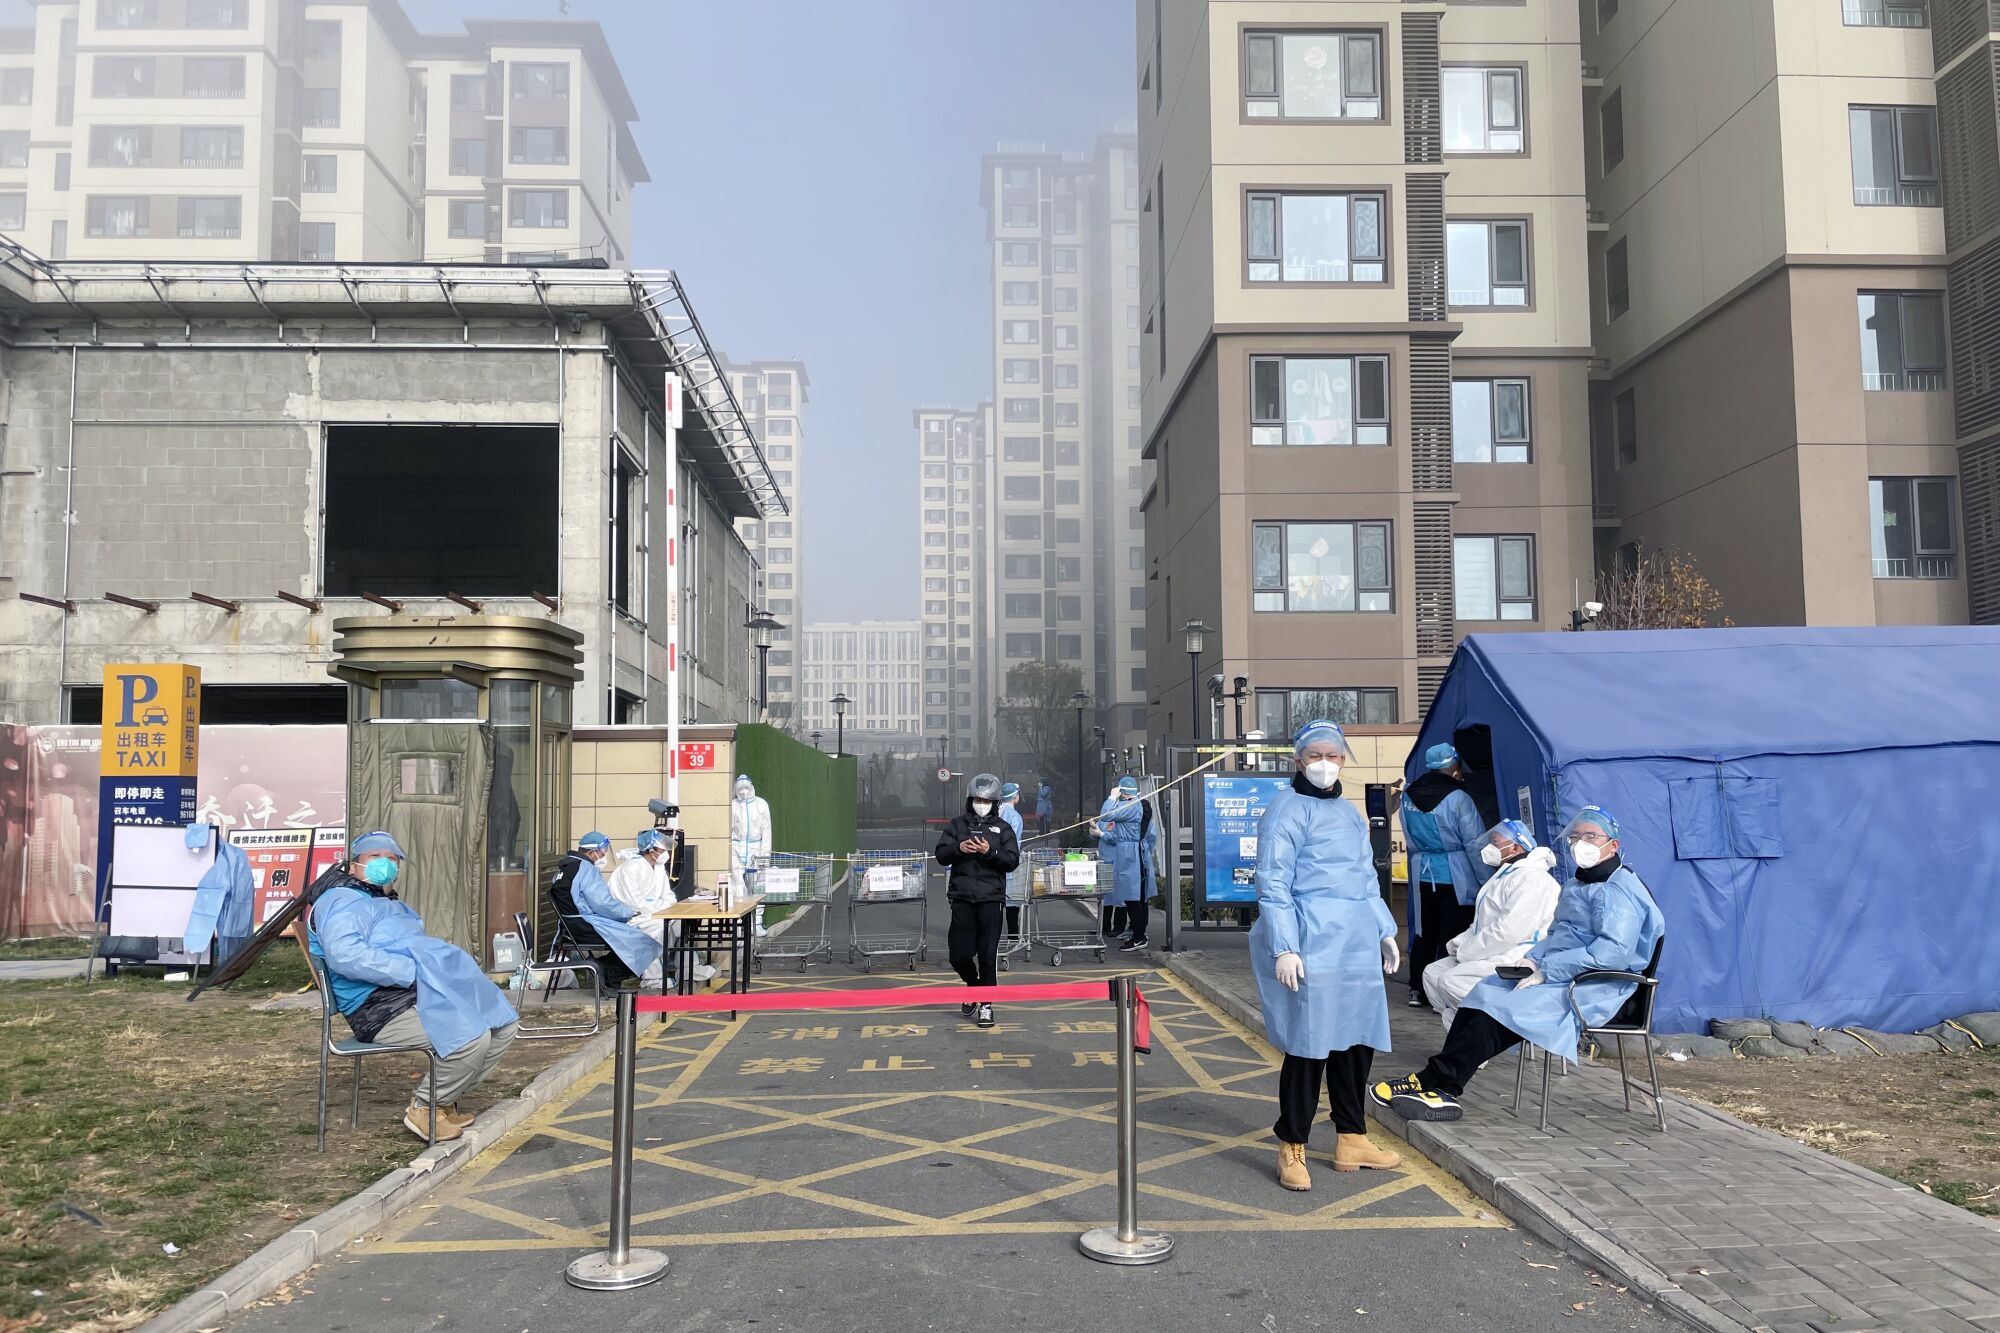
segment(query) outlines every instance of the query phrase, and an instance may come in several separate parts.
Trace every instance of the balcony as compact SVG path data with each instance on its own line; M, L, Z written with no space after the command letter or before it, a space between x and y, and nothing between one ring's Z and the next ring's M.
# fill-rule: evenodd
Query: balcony
M1884 372L1862 372L1862 386L1865 392L1941 392L1946 388L1943 370L1905 370Z
M1853 191L1855 205L1868 206L1935 207L1940 204L1940 191L1937 183L1902 183L1893 187L1873 187L1855 186Z
M1923 579L1934 580L1953 579L1957 576L1955 555L1935 555L1910 558L1896 558L1874 557L1873 562L1873 576L1878 579Z

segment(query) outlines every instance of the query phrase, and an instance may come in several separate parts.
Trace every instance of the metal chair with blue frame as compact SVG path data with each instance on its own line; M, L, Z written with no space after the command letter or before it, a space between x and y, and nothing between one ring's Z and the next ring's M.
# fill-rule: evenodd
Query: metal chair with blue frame
M515 912L515 922L527 962L523 966L522 986L515 992L517 1014L524 1004L534 976L547 974L550 980L543 997L546 1006L556 977L563 973L589 975L593 991L593 1022L586 1028L579 1024L561 1024L532 1028L524 1024L516 1027L519 1040L564 1039L596 1035L602 1028L602 968L598 962L588 957L577 959L557 956L562 945L560 938L552 939L546 961L534 963L529 942L531 937L527 912Z
M353 1058L350 1127L358 1127L360 1104L360 1074L362 1057L389 1054L421 1053L428 1062L431 1092L427 1140L433 1147L437 1141L437 1055L429 1043L385 1044L365 1042L352 1038L336 1040L333 1031L335 1011L327 974L322 961L308 952L307 957L322 1008L322 1027L319 1060L318 1108L318 1150L324 1153L328 1112L329 1064L332 1057Z
M1614 970L1588 970L1571 979L1565 995L1578 1024L1580 1035L1615 1037L1625 1109L1630 1112L1633 1083L1627 1072L1625 1038L1637 1037L1641 1040L1647 1061L1650 1085L1638 1085L1650 1094L1659 1132L1666 1133L1664 1105L1652 1043L1657 973L1666 940L1662 934L1643 973ZM1576 986L1593 981L1625 981L1635 983L1635 991L1608 1022L1593 1026L1587 1021L1576 1001ZM1540 1123L1541 1130L1547 1131L1550 1067L1555 1057L1544 1054ZM1530 1043L1521 1043L1513 1110L1518 1115Z

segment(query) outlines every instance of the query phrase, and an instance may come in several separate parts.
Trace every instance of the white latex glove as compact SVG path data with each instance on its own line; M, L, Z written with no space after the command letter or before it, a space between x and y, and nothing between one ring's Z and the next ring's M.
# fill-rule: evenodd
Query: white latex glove
M1546 977L1538 965L1531 960L1523 960L1532 970L1529 976L1518 981L1514 987L1518 990L1540 985L1546 981Z
M1400 967L1401 957L1397 944L1393 936L1381 940L1382 967L1385 974L1392 974Z
M1275 961L1275 971L1277 979L1290 990L1297 991L1300 983L1304 978L1303 960L1298 953L1287 952L1279 955Z

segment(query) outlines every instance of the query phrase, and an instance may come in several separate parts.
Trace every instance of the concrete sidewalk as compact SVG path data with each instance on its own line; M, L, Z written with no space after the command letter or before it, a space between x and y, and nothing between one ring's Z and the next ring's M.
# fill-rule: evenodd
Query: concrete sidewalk
M1405 1122L1389 1111L1376 1113L1387 1130L1403 1136L1522 1226L1628 1285L1698 1329L1784 1333L1806 1330L2000 1330L2000 1226L1830 1155L1669 1094L1666 1135L1657 1133L1646 1097L1635 1093L1632 1113L1623 1111L1616 1070L1587 1066L1553 1081L1548 1133L1538 1130L1539 1070L1531 1071L1519 1119L1510 1113L1516 1056L1501 1056L1465 1093L1466 1117L1448 1125ZM1203 936L1199 948L1160 956L1165 966L1242 1023L1262 1026L1244 936ZM1402 984L1390 985L1393 1053L1376 1061L1377 1075L1414 1070L1442 1044L1442 1028L1431 1011L1406 1008Z

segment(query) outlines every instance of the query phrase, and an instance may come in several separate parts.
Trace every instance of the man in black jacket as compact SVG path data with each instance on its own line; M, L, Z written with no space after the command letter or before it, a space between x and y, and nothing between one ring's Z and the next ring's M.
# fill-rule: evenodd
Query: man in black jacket
M951 964L968 986L997 985L997 956L1004 918L1006 878L1021 861L1018 840L997 811L1001 782L993 774L981 773L970 782L964 814L948 823L935 848L936 861L950 869L947 897L952 911L948 939ZM995 1024L991 1003L961 1005L962 1014L985 1028Z

